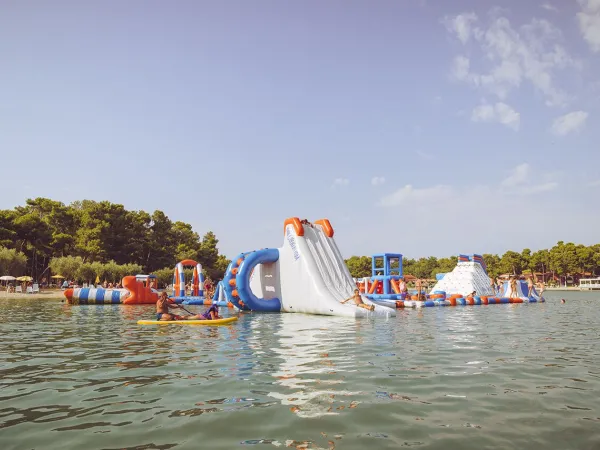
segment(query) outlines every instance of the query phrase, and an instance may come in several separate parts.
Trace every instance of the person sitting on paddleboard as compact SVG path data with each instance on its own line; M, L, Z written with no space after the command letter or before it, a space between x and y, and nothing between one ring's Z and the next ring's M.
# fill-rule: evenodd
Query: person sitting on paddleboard
M340 302L343 304L351 300L354 300L355 305L359 307L371 310L372 310L376 309L374 305L368 305L363 302L362 298L358 289L354 289L354 295L351 297Z
M182 316L170 313L168 308L178 309L182 309L182 306L177 304L169 302L168 296L166 292L162 292L156 304L156 313L157 320L162 321L187 320L202 320L205 318L201 315Z
M218 307L216 304L212 304L209 309L202 314L201 315L203 320L213 320L219 319L223 318L219 316L218 311Z

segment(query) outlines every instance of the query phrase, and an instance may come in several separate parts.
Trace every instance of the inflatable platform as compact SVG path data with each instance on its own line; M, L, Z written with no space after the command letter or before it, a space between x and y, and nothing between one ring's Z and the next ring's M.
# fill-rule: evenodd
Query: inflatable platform
M153 288L156 284L156 275L137 275L124 277L122 281L123 289L85 288L72 288L64 290L64 295L68 303L73 304L152 304L157 302L159 293Z
M375 304L363 295L362 299L367 308L356 306L352 300L345 303L340 302L352 296L356 286L333 237L334 231L328 219L317 220L314 224L296 217L292 217L284 221L284 242L281 248L268 248L239 254L230 264L226 272L223 283L228 298L234 306L242 310L268 312L285 312L354 317L386 317L395 316L395 309Z

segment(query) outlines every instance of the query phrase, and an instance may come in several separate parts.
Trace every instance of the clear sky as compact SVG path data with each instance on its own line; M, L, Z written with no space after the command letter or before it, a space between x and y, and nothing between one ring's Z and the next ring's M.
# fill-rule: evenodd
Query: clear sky
M386 251L402 253L410 257L545 248L561 240L590 244L600 242L600 110L600 0L504 1L464 0L288 1L38 1L2 0L0 12L0 208L11 208L32 197L47 197L67 203L79 199L110 200L132 209L163 210L174 220L189 221L200 234L212 229L220 240L220 250L230 257L239 252L283 244L282 224L285 217L330 218L344 256Z

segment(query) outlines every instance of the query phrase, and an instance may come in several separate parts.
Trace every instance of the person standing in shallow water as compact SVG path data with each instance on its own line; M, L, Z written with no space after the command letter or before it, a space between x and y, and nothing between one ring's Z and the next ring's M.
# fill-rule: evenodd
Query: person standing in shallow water
M417 279L415 282L415 286L416 290L417 300L421 300L422 298L422 292L421 294L422 286L422 281L421 279Z

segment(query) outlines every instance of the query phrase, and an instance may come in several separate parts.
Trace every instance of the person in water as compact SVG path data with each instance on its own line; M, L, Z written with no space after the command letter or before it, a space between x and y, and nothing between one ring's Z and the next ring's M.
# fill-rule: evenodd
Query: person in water
M169 302L167 292L162 292L159 297L156 304L156 313L157 320L162 321L185 320L206 320L201 314L195 315L184 316L173 314L169 312L169 308L178 309L182 309L182 306L174 303Z
M475 295L476 295L476 291L473 291L473 292L469 294L466 298L469 299L474 299Z
M366 309L371 310L371 311L375 309L375 305L368 305L363 302L362 298L358 289L354 289L354 295L351 297L340 302L343 304L351 300L353 300L356 306Z

